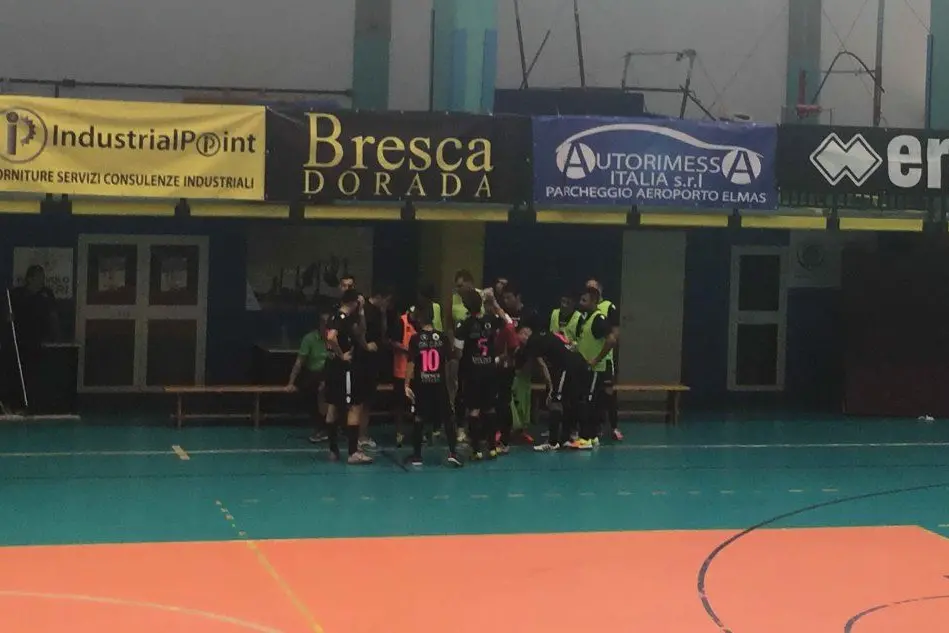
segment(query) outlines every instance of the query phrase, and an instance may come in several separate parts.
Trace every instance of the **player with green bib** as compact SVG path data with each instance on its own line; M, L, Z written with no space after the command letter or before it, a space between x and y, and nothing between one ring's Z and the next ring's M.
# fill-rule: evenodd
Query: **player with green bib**
M598 293L593 289L587 288L580 297L580 309L584 315L578 323L577 336L577 349L586 361L592 371L584 396L586 402L585 413L580 421L579 437L567 444L568 448L583 450L588 450L598 445L599 417L605 393L604 382L608 372L607 358L615 345L616 339L608 323L606 315L598 308L599 298Z

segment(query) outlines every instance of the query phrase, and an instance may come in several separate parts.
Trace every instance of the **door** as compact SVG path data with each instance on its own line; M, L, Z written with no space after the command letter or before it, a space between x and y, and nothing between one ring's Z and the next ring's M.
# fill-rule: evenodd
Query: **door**
M78 386L82 393L110 393L154 391L165 385L203 384L205 371L208 246L207 238L194 236L80 235L77 281L77 339L80 344Z
M678 384L681 380L681 364L686 247L686 234L682 231L626 231L623 239L620 347L618 361L619 382L623 383Z
M728 356L728 388L732 391L783 391L785 378L785 361L788 259L786 247L749 247L735 246L731 254L729 339Z

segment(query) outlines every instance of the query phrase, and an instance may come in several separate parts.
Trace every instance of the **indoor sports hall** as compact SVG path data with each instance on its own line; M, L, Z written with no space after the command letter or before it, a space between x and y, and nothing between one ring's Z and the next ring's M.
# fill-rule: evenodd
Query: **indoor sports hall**
M949 628L949 0L284 0L271 4L248 0L6 0L0 27L0 633L936 633Z

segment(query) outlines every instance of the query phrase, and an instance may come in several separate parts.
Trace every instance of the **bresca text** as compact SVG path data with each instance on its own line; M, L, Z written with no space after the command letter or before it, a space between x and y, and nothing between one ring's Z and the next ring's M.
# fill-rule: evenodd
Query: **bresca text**
M484 138L461 139L456 137L437 138L420 136L406 139L391 135L380 138L367 135L352 136L344 140L342 121L333 114L306 112L309 125L309 148L307 161L304 165L304 195L316 195L322 193L327 184L326 170L342 171L331 176L335 189L345 196L355 196L371 185L372 195L379 197L429 197L452 198L462 195L476 199L487 199L491 197L490 173L494 170L491 140ZM404 170L410 172L412 177L395 189L392 174ZM440 178L437 184L423 179L427 172L437 172ZM463 181L458 172L476 176L476 180ZM330 148L329 157L322 148ZM438 191L431 191L437 185Z

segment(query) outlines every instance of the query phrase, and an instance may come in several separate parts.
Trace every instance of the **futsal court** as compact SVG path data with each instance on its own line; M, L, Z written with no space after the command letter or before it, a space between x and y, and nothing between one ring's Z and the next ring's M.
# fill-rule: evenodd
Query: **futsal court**
M371 467L327 463L325 452L306 443L304 428L189 427L178 433L160 421L88 418L82 423L1 426L0 608L6 633L133 631L391 633L618 630L681 633L901 632L941 630L949 616L949 425L911 420L692 416L677 428L629 423L627 441L584 454L537 455L523 448L498 461L451 470L437 466L440 450L428 449L431 462L420 470L407 470L397 449L382 449Z

